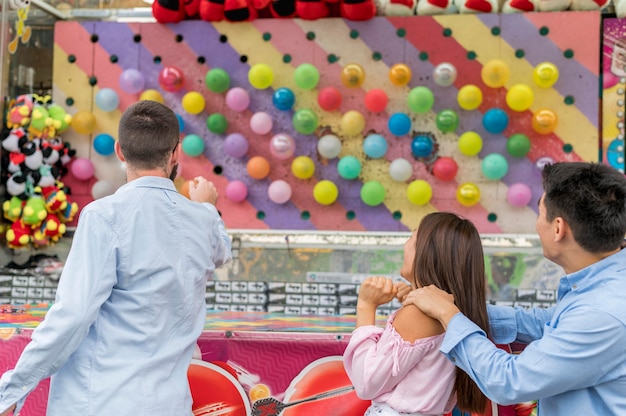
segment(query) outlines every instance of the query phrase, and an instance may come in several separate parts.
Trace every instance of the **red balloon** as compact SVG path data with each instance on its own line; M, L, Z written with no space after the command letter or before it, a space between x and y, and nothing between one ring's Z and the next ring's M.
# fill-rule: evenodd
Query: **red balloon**
M454 179L458 171L458 165L452 158L448 157L439 157L433 165L432 170L433 175L437 178L443 181L450 181Z
M179 69L173 66L166 66L161 70L159 74L158 79L159 84L163 90L170 92L175 92L181 89L184 85L184 76L183 72Z
M365 105L368 110L372 112L380 112L384 111L388 103L388 99L387 95L383 90L379 89L372 89L366 93L365 98Z
M326 111L332 111L336 110L340 107L342 99L342 95L336 88L332 87L325 87L319 91L318 96L318 103L321 108Z

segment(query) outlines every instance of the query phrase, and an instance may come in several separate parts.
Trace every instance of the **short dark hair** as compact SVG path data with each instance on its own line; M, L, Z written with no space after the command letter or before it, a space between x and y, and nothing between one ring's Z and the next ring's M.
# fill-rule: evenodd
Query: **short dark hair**
M479 233L472 222L453 213L445 212L435 212L427 215L421 221L416 234L415 247L416 251L412 272L412 277L415 285L433 285L452 294L455 302L460 311L479 326L489 335L489 325L486 302L485 258ZM455 386L459 409L476 413L483 413L486 407L487 399L465 371L457 371Z
M544 199L547 220L551 221L558 217L562 217L568 224L572 231L574 239L582 248L591 253L605 253L619 248L623 242L626 234L626 178L623 173L605 164L581 162L560 162L544 166L542 171L543 185L545 194Z
M178 120L174 112L166 106L155 101L147 100L142 100L128 107L121 117L118 130L118 139L123 154L129 166L139 169L150 169L166 167L171 153L179 142L179 127Z

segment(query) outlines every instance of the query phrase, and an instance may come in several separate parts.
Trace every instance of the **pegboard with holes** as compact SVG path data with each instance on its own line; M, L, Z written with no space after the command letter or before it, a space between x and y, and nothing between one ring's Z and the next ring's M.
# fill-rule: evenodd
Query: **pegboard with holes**
M74 115L76 128L66 134L79 156L92 161L96 172L90 180L69 180L80 205L113 191L124 182L124 171L113 154L103 155L94 145L100 135L116 138L118 119L125 108L140 99L160 99L179 115L184 152L176 184L184 194L186 181L200 174L215 182L221 195L218 206L228 228L266 230L408 231L416 227L424 214L434 211L454 211L474 221L481 233L533 233L537 201L542 193L540 170L548 161L583 160L599 160L599 88L600 14L596 12L377 17L363 23L334 18L316 21L261 19L245 23L213 23L189 20L175 25L99 22L58 22L55 29L54 99ZM117 101L112 109L103 99L105 89L113 92ZM580 27L585 27L586 42L579 42Z

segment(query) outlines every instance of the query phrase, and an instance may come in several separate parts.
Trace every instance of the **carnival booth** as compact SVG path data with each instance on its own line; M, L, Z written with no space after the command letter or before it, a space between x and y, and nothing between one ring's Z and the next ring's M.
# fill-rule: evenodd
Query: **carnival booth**
M340 361L352 331L359 283L370 274L398 278L404 241L428 212L453 211L473 221L482 236L490 302L514 306L552 306L561 269L544 259L534 228L543 165L556 161L601 161L624 171L625 26L619 3L572 1L379 1L172 2L156 0L149 9L143 5L2 1L2 64L3 128L2 133L3 249L0 253L0 373L12 367L54 299L55 290L82 207L113 192L125 182L125 171L113 153L119 119L125 108L139 100L158 100L173 109L179 120L183 157L175 183L180 193L188 195L188 180L201 174L215 183L221 196L217 206L233 240L233 261L210 280L206 286L207 319L189 375L196 415L362 415L369 402L358 399ZM49 382L45 380L28 398L21 416L44 416ZM490 415L530 415L533 402L510 406L491 405ZM391 303L379 308L378 324L400 304ZM501 345L512 354L520 351L524 345Z

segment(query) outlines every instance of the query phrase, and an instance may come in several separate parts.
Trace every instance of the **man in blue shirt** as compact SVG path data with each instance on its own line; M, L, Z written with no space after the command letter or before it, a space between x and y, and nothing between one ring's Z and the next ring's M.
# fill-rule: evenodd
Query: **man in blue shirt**
M447 331L440 350L459 367L470 375L489 398L498 403L509 404L538 399L538 414L549 416L592 415L626 415L626 308L623 303L626 292L626 252L624 241L626 230L626 176L611 167L593 163L572 162L549 165L542 170L544 193L539 202L539 213L536 224L545 257L561 266L567 274L559 281L557 306L547 309L530 309L489 306L490 325L493 341L502 344L516 340L529 343L520 355L511 355L495 347L480 329L458 311L450 294L432 286L417 289L408 295L404 304L413 304L441 322Z
M32 340L23 352L15 367L0 378L0 416L9 415L14 406L18 412L27 394L44 378L51 376L47 415L77 416L110 415L190 416L192 403L187 376L196 341L204 327L206 312L205 298L206 282L217 268L231 259L231 243L215 205L218 195L213 184L200 177L190 182L190 200L177 192L172 181L180 155L178 119L170 109L154 101L140 101L127 109L121 117L115 150L119 159L126 163L127 181L115 194L95 201L83 208L59 284L56 298L45 319L32 334Z

